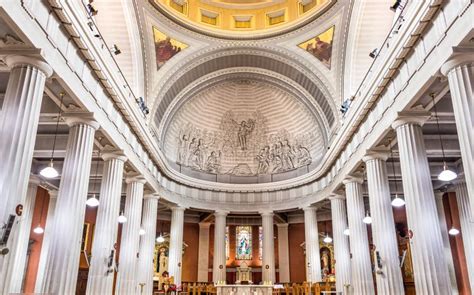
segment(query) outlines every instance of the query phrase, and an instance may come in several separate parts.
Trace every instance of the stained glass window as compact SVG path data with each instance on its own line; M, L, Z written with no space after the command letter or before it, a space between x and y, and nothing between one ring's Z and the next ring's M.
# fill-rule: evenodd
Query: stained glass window
M263 254L263 227L261 226L259 226L259 259L262 260Z
M225 239L225 243L226 259L228 260L230 256L229 233L229 228L227 225L226 228Z
M236 229L236 259L239 260L251 260L252 258L252 230L251 226L237 226Z

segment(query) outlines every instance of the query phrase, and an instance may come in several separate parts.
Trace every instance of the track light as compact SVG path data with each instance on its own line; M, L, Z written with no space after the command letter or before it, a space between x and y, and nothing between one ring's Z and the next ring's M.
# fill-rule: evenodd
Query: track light
M376 47L373 51L372 49L372 52L369 53L369 55L371 58L375 58L376 57L378 53L378 49Z
M121 50L119 48L115 43L111 49L110 47L110 49L114 55L118 55L121 54Z

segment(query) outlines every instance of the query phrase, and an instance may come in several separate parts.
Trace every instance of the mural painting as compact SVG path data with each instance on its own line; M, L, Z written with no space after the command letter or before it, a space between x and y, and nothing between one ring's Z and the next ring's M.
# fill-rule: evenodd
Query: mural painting
M311 164L312 158L309 147L316 135L309 132L302 134L291 134L284 129L271 133L267 132L266 119L260 111L241 113L235 113L230 109L221 118L219 131L202 130L197 128L191 123L181 126L176 146L178 147L176 163L197 170L218 174L227 174L241 176L248 176L286 172Z
M321 34L320 34L298 45L301 48L305 50L309 53L315 57L330 69L331 67L332 48L333 42L334 31L335 27L333 26Z
M160 31L155 27L153 27L153 31L155 47L156 61L158 71L169 59L170 59L175 55L180 52L189 46L174 39L173 39Z

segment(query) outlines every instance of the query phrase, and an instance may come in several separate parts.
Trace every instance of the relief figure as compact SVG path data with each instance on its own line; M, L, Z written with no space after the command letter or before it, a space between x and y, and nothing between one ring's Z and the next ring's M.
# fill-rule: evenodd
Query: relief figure
M254 121L250 119L249 118L248 122L244 121L241 122L238 132L239 145L242 151L243 150L247 150L247 141L248 137L253 130L255 125Z

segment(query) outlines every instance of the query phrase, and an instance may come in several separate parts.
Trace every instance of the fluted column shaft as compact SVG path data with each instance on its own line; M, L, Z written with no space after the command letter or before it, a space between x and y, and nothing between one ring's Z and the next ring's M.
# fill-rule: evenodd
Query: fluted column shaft
M117 240L118 225L117 220L119 215L123 178L123 169L126 158L121 151L109 151L102 154L104 162L100 194L100 203L97 214L91 254L92 254L88 276L86 294L111 294L113 289L114 274L113 269L108 265L111 254L115 262L115 251L114 246Z
M169 258L168 269L170 277L174 277L174 281L176 285L181 285L182 262L183 240L184 216L185 207L173 207L171 217L170 243L169 252Z
M446 260L439 257L444 257L443 245L431 178L421 126L422 122L427 118L417 113L418 116L410 116L414 114L400 114L400 118L391 126L396 130L399 150L403 185L405 197L408 226L413 233L411 241L415 284L417 293L422 294L451 294L449 279L447 275L448 271Z
M349 238L343 232L348 228L347 221L345 198L342 196L330 196L333 233L333 239L335 260L336 280L336 292L345 292L345 286L351 285L351 263L349 245Z
M16 248L15 257L11 257L12 261L12 270L7 274L5 286L10 285L9 292L14 293L21 293L21 291L23 280L23 275L25 267L30 234L31 230L33 214L35 205L37 190L40 180L39 178L32 176L29 181L27 193L22 214L19 221L18 241L17 245L12 247Z
M153 294L154 259L154 255L156 234L156 227L159 195L155 194L147 194L144 199L142 223L142 227L145 231L145 234L140 238L139 260L138 264L139 282L143 287L143 294Z
M381 268L376 264L376 283L378 294L405 294L401 270L399 263L399 259L398 244L391 202L391 197L386 165L386 161L388 157L388 152L382 152L372 151L362 159L366 163L367 171L367 178L370 208L371 208L372 226L372 233L375 249L379 253L381 260Z
M356 178L349 178L344 181L346 191L347 207L351 209L348 212L348 221L350 233L350 250L352 254L351 265L351 280L354 294L374 294L374 284L373 280L369 248L367 229L366 224L363 223L364 213L364 203L361 184L362 184L362 179Z
M449 84L451 95L451 99L453 106L458 138L461 152L463 169L465 174L466 184L469 199L471 204L474 204L474 113L474 54L462 55L456 56L447 62L441 69L442 73L448 77ZM474 205L471 205L469 218L474 223Z
M457 284L452 253L450 244L449 237L444 208L443 201L443 197L444 193L440 192L435 194L436 199L436 203L438 214L440 224L440 228L443 241L443 244L446 262L448 267L450 283L452 284L450 286L453 291L453 294L459 294Z
M120 247L119 262L115 293L119 295L124 294L138 294L139 292L137 267L138 265L139 238L139 234L141 222L143 194L145 179L136 175L127 177L126 181L127 185L127 189L124 215L128 220L123 224Z
M58 194L58 190L49 190L49 199L48 208L45 227L43 237L37 273L35 285L35 293L41 293L43 288L44 278L46 272L48 253L50 247L50 243L52 235L55 212L57 198Z
M227 212L223 211L217 211L213 214L215 215L214 236L214 247L213 270L213 283L221 282L226 280L226 253L225 242L226 222Z
M0 119L0 162L2 167L0 171L0 224L6 223L10 214L15 215L15 209L18 204L23 204L26 196L38 124L43 93L46 78L52 74L51 68L45 63L33 58L18 56L7 56L5 61L11 70L4 98ZM10 282L5 281L11 272L13 267L9 257L16 257L16 248L11 245L16 245L19 237L18 232L20 223L14 223L6 246L10 249L9 255L0 255L0 292L9 292Z
M459 215L461 226L461 230L466 259L466 263L467 267L471 290L474 290L474 221L469 218L471 210L472 204L469 199L467 186L466 182L463 180L456 184L456 197L459 211Z
M262 266L262 277L264 282L268 282L275 283L275 268L274 245L274 239L273 216L273 212L261 212L262 220L263 241Z
M200 222L199 225L199 238L198 261L198 273L197 282L208 282L209 256L209 236L210 222Z
M304 211L305 240L305 248L307 265L306 272L306 280L309 282L318 282L322 281L321 270L320 254L319 247L319 234L317 220L316 207L307 207L303 209Z
M278 236L278 247L279 269L279 283L290 283L290 274L289 263L290 265L289 256L289 250L288 229L288 223L282 224L277 224Z
M75 293L76 289L79 261L84 219L91 165L95 130L99 127L98 123L92 119L92 113L82 113L64 117L70 127L59 191L48 254L46 270L42 293L71 294Z

